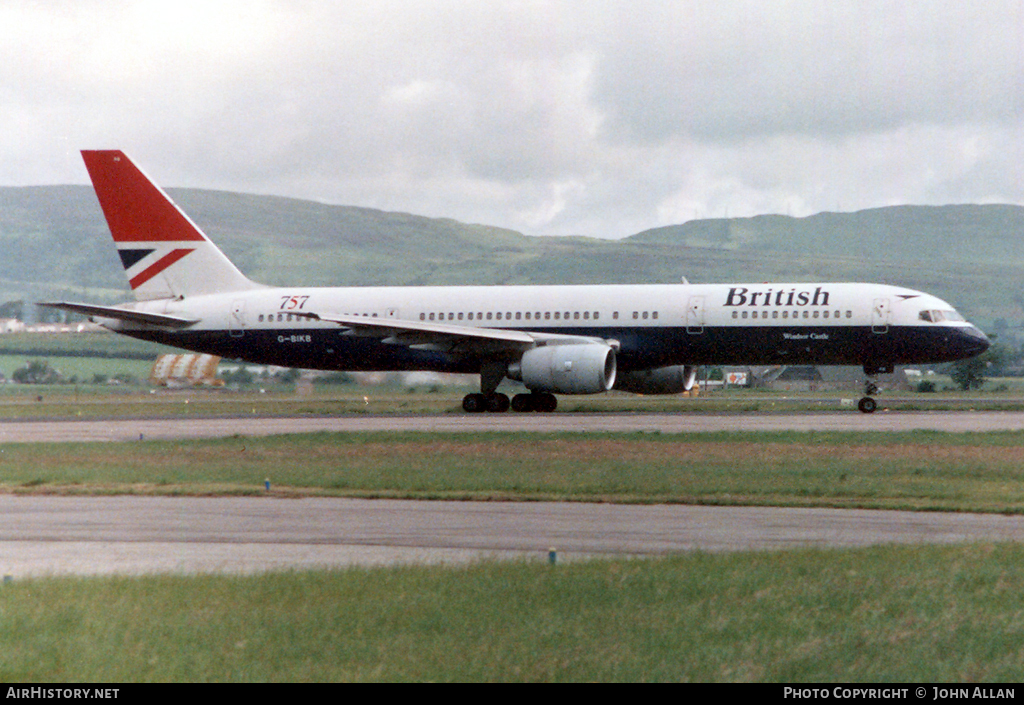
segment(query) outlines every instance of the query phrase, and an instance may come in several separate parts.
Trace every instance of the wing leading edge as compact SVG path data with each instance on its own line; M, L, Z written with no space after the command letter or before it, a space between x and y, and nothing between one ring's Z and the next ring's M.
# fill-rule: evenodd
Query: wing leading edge
M504 350L521 352L528 349L557 342L561 344L579 344L602 343L608 345L614 342L590 337L529 332L512 329L498 329L396 319L332 314L302 313L297 315L315 320L335 323L348 329L351 335L379 338L386 344L405 345L413 349L474 353L496 352Z

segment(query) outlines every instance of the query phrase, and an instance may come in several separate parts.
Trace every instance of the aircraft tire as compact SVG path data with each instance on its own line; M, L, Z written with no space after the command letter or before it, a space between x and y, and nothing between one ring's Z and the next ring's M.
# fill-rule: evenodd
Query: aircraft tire
M869 414L875 411L877 407L877 403L872 397L862 397L858 403L858 408L862 413Z
M535 411L533 394L516 394L511 401L511 407L512 411L522 413Z
M466 395L463 399L462 406L464 411L468 413L476 413L483 412L486 408L486 398L483 394L476 393Z
M533 400L533 407L535 411L546 413L554 412L557 407L557 399L553 394L547 393L536 394L537 398Z
M502 393L495 393L485 397L485 404L487 412L498 413L503 413L508 411L510 407L510 401L508 396Z

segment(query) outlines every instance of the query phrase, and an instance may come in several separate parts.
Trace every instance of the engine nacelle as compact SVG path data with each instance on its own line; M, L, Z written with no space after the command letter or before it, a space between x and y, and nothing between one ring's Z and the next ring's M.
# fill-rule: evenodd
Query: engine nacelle
M611 389L615 383L617 366L615 352L611 347L598 343L587 343L570 345L550 345L534 348L525 352L519 362L509 365L508 377L521 381L530 391L568 394L592 394L605 392Z
M670 366L646 370L636 370L623 373L619 375L615 385L615 389L643 395L674 394L690 390L695 383L698 366Z

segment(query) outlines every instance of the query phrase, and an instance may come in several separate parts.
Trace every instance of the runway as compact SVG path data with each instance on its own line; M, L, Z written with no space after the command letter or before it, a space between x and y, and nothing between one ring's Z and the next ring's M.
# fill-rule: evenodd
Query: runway
M1024 540L1024 517L888 511L661 505L652 506L572 503L458 502L338 499L2 496L0 510L5 519L0 529L0 572L14 579L29 576L68 574L247 573L283 569L407 563L462 563L489 558L547 561L549 548L556 549L559 562L597 556L650 556L690 550L723 551L821 546L851 547L885 543L939 543Z
M475 432L657 432L666 434L723 431L898 431L927 430L956 432L1007 431L1024 430L1024 411L950 411L880 412L867 415L852 410L824 413L664 413L462 414L440 415L350 415L331 417L266 417L129 419L74 421L0 421L0 442L125 441L144 439L212 438L236 435L258 436L325 431L341 432L394 431Z
M560 561L607 555L645 556L692 550L777 549L798 546L860 546L884 543L933 543L1024 540L1024 517L910 512L746 507L654 506L570 503L458 502L328 499L0 496L0 573L13 577L58 574L249 572L300 568L409 563L460 563L487 558L546 560L549 548L555 548ZM928 430L962 432L1024 429L1024 412L898 412L867 415L851 412L791 414L533 414L406 416L389 415L294 418L224 418L0 422L0 442L103 442L269 435L318 431L385 431L655 432L671 434L719 431L891 431Z

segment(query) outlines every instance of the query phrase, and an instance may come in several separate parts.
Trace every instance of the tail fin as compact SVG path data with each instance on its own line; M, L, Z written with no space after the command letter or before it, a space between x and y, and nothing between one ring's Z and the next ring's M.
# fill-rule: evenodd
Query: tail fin
M166 194L120 150L83 151L82 155L136 299L147 300L246 290L261 286L247 279Z

